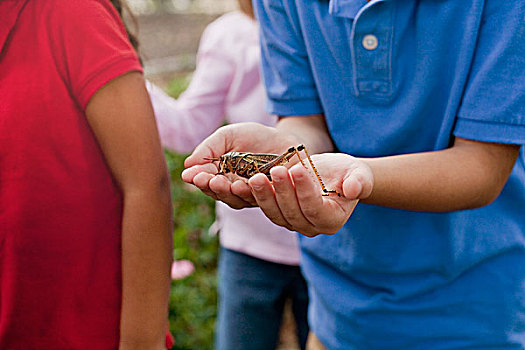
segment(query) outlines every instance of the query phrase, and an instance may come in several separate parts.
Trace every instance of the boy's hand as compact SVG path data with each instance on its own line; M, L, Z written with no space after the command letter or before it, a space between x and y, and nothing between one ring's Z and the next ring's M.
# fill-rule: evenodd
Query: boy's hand
M373 175L371 169L363 162L346 154L320 154L311 157L324 183L328 190L336 190L339 194L331 194L323 197L320 186L312 171L304 168L301 164L297 164L288 171L285 167L276 167L271 170L272 183L262 174L255 175L249 181L255 199L268 218L278 225L283 226L311 237L320 234L332 234L337 232L346 222L360 199L366 199L370 194L373 187Z
M255 123L239 123L220 128L208 138L203 141L185 161L185 169L182 174L182 179L186 182L194 185L213 198L224 202L235 209L258 206L247 183L243 178L233 182L221 175L215 176L218 171L216 164L204 158L217 158L226 153L234 151L240 152L280 154L291 146L296 146L299 142L289 135L274 128Z

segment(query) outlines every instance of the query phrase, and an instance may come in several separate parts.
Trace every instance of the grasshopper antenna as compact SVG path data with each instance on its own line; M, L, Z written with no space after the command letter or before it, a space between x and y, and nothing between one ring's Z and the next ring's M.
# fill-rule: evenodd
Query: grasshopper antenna
M212 158L204 157L203 159L205 160L218 161L221 159L219 158Z

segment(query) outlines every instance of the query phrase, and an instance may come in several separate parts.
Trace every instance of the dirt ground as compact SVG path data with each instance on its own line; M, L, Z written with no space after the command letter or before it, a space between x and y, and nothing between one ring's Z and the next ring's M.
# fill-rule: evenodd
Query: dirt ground
M137 17L141 56L145 67L145 76L159 86L164 87L176 76L182 73L194 71L195 66L195 57L198 47L200 37L206 26L219 15L197 14L156 14ZM277 350L299 350L295 333L295 323L291 314L291 307L287 305L283 319L280 343Z

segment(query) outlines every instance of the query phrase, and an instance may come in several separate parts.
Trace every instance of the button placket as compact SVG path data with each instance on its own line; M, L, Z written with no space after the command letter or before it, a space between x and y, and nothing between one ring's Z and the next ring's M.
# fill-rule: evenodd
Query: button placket
M370 3L363 7L356 17L353 24L351 36L351 47L354 75L354 86L356 95L382 101L380 100L388 101L393 93L391 65L394 11L394 6L389 2L379 0Z

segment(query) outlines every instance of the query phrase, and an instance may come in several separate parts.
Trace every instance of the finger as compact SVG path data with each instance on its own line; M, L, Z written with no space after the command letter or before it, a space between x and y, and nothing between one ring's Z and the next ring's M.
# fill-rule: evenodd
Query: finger
M303 215L297 196L297 190L286 168L279 166L271 169L271 175L277 203L284 218L294 229L303 232L311 232L313 227L312 223ZM305 170L301 165L298 166Z
M231 183L225 176L219 175L221 176L216 176L209 181L209 187L216 197L216 199L221 201L227 204L231 207L235 209L239 209L252 206L250 202L245 201L241 198L232 193L231 188Z
M361 182L354 177L350 176L352 177L347 178L343 183L343 194L346 198L351 199L355 199L359 198L359 197L362 192L362 186Z
M250 178L248 182L253 192L254 197L258 205L267 217L276 224L287 228L293 230L288 222L284 218L276 201L273 190L272 185L265 174L257 174Z
M209 183L214 176L210 174L203 172L201 172L194 176L192 184L199 188L203 193L211 197L217 201L217 197L213 191L211 191L209 187Z
M224 154L230 150L226 150L226 144L227 134L220 128L219 128L196 147L192 154L186 158L183 165L187 168L195 165L209 163L210 161L204 158L217 158Z
M323 197L321 191L319 184L310 175L307 170L301 167L293 167L290 172L295 185L298 199L304 216L311 222L313 227L311 232L321 234L334 234L344 225L357 205L358 200L337 196L329 196Z
M372 191L373 185L373 177L370 172L366 169L357 168L352 171L343 181L343 193L346 198L351 199L364 199L369 197Z
M323 207L323 200L320 186L312 178L308 170L298 164L290 169L289 173L294 183L297 200L301 212L305 219L310 225L310 230L313 230L317 223L324 220Z
M192 184L195 176L200 173L207 173L211 175L215 175L217 172L217 167L212 163L207 163L209 164L200 165L196 165L186 169L182 172L181 177L183 181Z
M246 181L240 180L236 180L238 181L233 182L231 186L231 190L233 194L239 197L248 203L252 206L258 206L258 205L253 195L251 188Z

